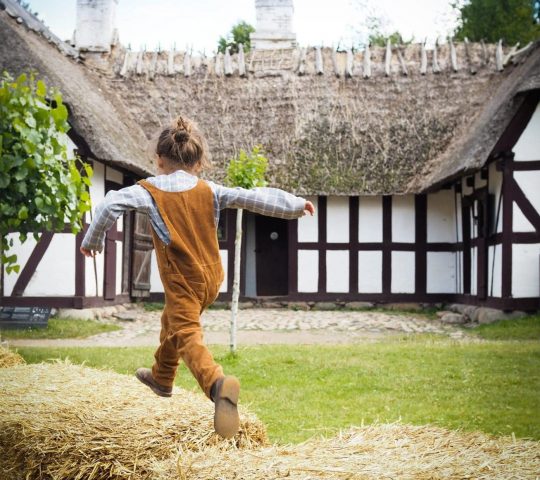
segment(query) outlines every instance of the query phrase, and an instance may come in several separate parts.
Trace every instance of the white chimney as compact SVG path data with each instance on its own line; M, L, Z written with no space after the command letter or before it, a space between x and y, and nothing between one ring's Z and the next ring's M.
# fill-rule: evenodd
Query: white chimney
M294 9L292 0L255 0L256 12L256 30L250 36L251 42L251 46L256 49L268 49L291 48L296 47L296 35L293 31L292 24Z
M77 0L77 4L75 40L75 45L79 50L93 52L110 52L112 45L116 44L118 35L116 28L116 9L118 4L118 0Z

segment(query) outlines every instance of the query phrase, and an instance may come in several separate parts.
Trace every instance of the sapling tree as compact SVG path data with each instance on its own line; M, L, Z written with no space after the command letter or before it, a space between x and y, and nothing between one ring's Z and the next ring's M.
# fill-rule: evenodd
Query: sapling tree
M82 227L83 214L90 209L90 198L88 190L92 173L91 167L68 155L68 112L60 93L54 89L48 89L42 80L35 80L34 76L21 75L15 80L5 71L0 79L0 236L1 264L5 266L7 273L18 272L17 257L12 251L14 245L13 238L8 238L9 232L18 232L20 242L24 243L30 233L38 240L42 231L63 231L66 223L70 225L72 233L77 233Z
M254 146L250 153L241 149L237 156L231 159L227 172L226 183L232 187L240 187L248 189L266 186L265 176L268 164L268 161L261 146ZM236 340L238 303L240 288L240 272L243 210L238 208L237 212L235 244L234 273L231 312L230 337L230 347L231 353L235 353L237 344Z

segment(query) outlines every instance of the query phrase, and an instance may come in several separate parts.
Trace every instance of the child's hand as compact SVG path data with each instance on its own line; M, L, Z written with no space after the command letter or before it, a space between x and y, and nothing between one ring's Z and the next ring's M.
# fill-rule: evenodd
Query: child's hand
M80 247L80 251L84 256L89 257L95 257L99 252L87 249L83 247Z
M315 212L315 208L311 201L306 201L305 208L304 206L304 211L306 211L312 216L313 216Z

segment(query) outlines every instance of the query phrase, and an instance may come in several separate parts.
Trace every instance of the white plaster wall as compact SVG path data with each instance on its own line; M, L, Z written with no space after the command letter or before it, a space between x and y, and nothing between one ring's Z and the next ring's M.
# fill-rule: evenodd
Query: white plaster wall
M372 242L383 242L383 236L382 203L382 196L366 196L359 198L359 242L363 242L367 243Z
M457 289L456 267L457 257L456 252L427 252L427 293L456 293Z
M463 252L461 251L457 252L458 266L458 272L457 293L463 293L463 262Z
M105 196L105 165L97 161L94 161L93 166L93 175L91 179L90 193L92 210L92 214L94 214L96 206L101 202L102 202ZM91 222L90 214L88 211L86 214L86 222L89 223Z
M219 291L222 292L227 292L228 290L228 251L226 250L220 250L220 254L223 267L224 271L224 279L223 283L222 283Z
M17 263L20 267L19 273L14 272L8 273L4 270L4 295L8 296L12 294L13 288L19 276L27 262L37 242L36 242L31 234L23 245L19 242L19 233L12 233L7 235L8 241L13 238L14 244L9 254L17 254Z
M456 227L455 204L455 195L453 190L441 190L427 196L427 239L428 243L433 242L441 242L450 243L456 241Z
M298 219L298 242L318 242L318 200L316 196L310 197L304 197L308 200L312 202L315 208L315 214L312 216L308 214Z
M471 266L470 270L471 274L471 284L470 289L471 295L476 295L477 293L477 248L472 246L471 251Z
M489 286L488 290L489 296L497 297L501 297L502 293L502 245L497 245L488 247L488 274Z
M392 267L391 290L392 293L415 293L415 256L414 252L408 252L394 251L392 254L391 269Z
M512 247L512 294L514 298L527 297L536 297L540 296L540 282L539 278L540 264L540 244L514 244Z
M318 251L314 250L298 250L298 284L297 286L298 292L317 292L318 288L318 278L319 274L318 267Z
M164 291L163 285L160 277L159 272L156 254L154 248L151 253L151 260L150 283L150 291L153 292L163 293Z
M349 242L349 197L341 197L333 196L328 198L327 203L327 242Z
M540 212L540 171L517 171L513 173L516 182L532 205ZM513 210L513 230L516 232L528 232L535 231L534 227L533 227L523 214L515 202L514 201ZM540 150L537 154L540 160Z
M108 166L106 166L106 170L105 175L106 180L114 182L122 186L123 184L123 173L120 171Z
M55 233L51 242L24 292L24 296L73 296L75 293L75 236L71 234Z
M496 224L495 232L502 232L502 202L499 208L499 202L501 201L502 191L502 181L503 177L502 172L497 172L495 162L492 162L489 166L489 185L488 190L490 194L494 195L494 205L491 207L494 209L493 216L493 220ZM498 212L498 218L496 217Z
M463 235L462 212L462 206L461 197L459 193L455 193L456 207L456 211L455 213L457 217L457 242L462 242L463 240Z
M246 296L253 297L257 296L256 269L256 255L255 251L256 245L255 215L248 215L246 221L246 230L245 241L246 255L245 270L246 274L245 283L245 292Z
M96 284L94 266L94 258L85 257L85 296L96 296ZM96 255L95 260L97 275L97 296L103 296L104 268L104 249L103 252Z
M119 295L122 293L122 286L123 270L122 272L123 264L123 241L116 241L116 281L116 294Z
M359 293L382 293L382 251L360 251L358 254L358 289Z
M397 195L392 197L392 242L415 243L415 202L414 195L398 196Z
M349 292L349 251L333 250L327 250L326 255L327 282L326 289L327 292Z
M513 149L515 155L514 159L517 161L527 161L540 160L540 102L537 106L535 111L529 122Z

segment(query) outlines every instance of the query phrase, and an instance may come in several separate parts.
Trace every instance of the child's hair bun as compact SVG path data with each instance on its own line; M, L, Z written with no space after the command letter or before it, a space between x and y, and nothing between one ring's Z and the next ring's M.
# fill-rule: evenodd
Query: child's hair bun
M176 120L173 126L172 135L175 142L180 144L184 144L189 140L191 131L191 127L190 123L185 121L180 115Z

